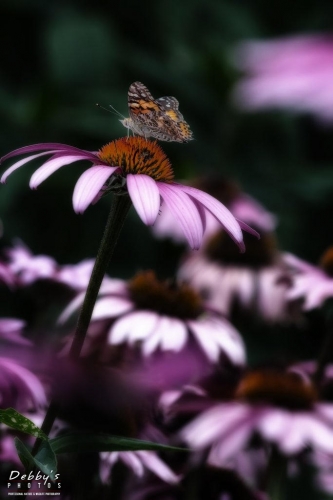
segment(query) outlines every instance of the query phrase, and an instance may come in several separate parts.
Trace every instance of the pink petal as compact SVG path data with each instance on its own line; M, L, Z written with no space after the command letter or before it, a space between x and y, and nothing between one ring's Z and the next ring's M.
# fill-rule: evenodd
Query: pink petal
M289 428L291 417L291 413L285 410L275 409L276 410L270 409L268 411L263 413L258 422L257 427L259 431L266 439L271 440L277 442L282 438Z
M242 338L233 326L227 321L222 319L208 318L203 318L205 319L194 321L186 321L197 341L211 361L216 362L218 361L221 351L227 355L234 364L245 364L245 347Z
M322 422L317 418L308 416L309 421L307 431L309 441L314 447L318 447L322 450L332 454L333 452L333 429L331 425L327 425Z
M277 443L282 451L286 454L293 454L297 453L302 450L305 446L309 444L307 437L307 429L309 425L311 426L312 424L308 416L304 414L300 413L296 414L291 413L290 416L287 428L285 430L284 434L279 438Z
M316 405L316 411L318 415L319 415L329 423L333 424L333 404L331 403L321 403Z
M157 456L155 452L142 450L143 451L136 451L136 454L141 458L142 462L146 467L160 478L165 481L172 484L178 483L180 478Z
M129 296L128 291L128 289L126 281L120 279L110 278L107 275L103 280L99 293L99 295L114 294L120 296L128 297Z
M134 175L129 173L127 176L127 188L134 206L141 220L147 225L152 225L155 221L159 211L160 205L160 196L158 188L155 181L150 176L139 174Z
M196 204L187 195L182 192L180 185L157 182L158 188L163 199L167 206L181 226L187 240L192 249L198 249L201 245L203 234L203 225L202 218L199 213Z
M220 202L210 195L204 192L189 186L185 186L179 184L178 187L190 196L197 200L219 221L230 236L237 244L242 252L245 250L242 232L240 227L237 221L230 211Z
M219 467L228 465L227 462L231 457L237 455L247 442L252 433L253 429L247 419L236 421L236 426L228 431L222 440L216 442L213 446L208 458L208 463Z
M251 234L259 239L260 239L260 235L257 231L252 228L247 224L241 220L240 221L237 217L236 220L243 231L245 231Z
M159 328L161 333L161 346L163 350L172 350L178 352L183 348L187 338L187 330L186 326L184 322L176 318L171 318L164 316L159 319L163 322L159 324Z
M86 159L86 156L82 155L69 155L67 156L62 156L52 159L48 161L43 165L35 171L30 180L30 184L29 185L31 189L36 189L40 184L42 182L53 173L61 167L77 161Z
M170 318L163 316L159 316L158 321L150 336L145 339L142 350L144 355L147 356L151 355L160 345L163 350L170 350L179 351L184 345L187 335L185 324L178 319L174 318Z
M154 329L158 319L156 312L144 311L136 311L123 317L116 321L109 331L109 335L108 342L111 344L118 344L127 341L132 343L138 340L141 340L149 336Z
M0 332L3 333L9 333L16 332L19 330L23 329L25 325L25 321L14 318L1 318L0 321Z
M1 183L5 183L9 175L17 169L36 158L46 155L55 153L57 151L48 151L42 153L36 154L23 159L15 163L4 172L2 176L0 181Z
M227 403L214 406L200 415L187 425L181 432L181 436L193 449L199 449L207 447L223 436L227 435L230 427L232 428L249 415L249 409L247 406L240 403Z
M209 327L205 323L198 321L186 321L191 331L197 342L206 355L212 362L216 362L219 360L220 350L219 346L213 337Z
M142 462L137 455L138 454L134 451L129 451L125 452L119 452L119 459L129 467L137 476L142 477L144 473L144 468Z
M76 153L85 154L86 158L90 158L93 162L95 158L96 160L96 155L92 152L87 151L71 146L59 143L40 143L36 144L23 147L16 149L5 155L1 159L1 163L7 159L12 157L37 151L43 151L47 150L48 154L53 152L52 150L65 154Z
M92 316L92 320L98 320L112 318L119 316L133 309L133 304L130 300L118 297L105 297L98 300L95 305Z
M73 208L76 213L83 213L96 196L100 191L107 180L119 167L110 167L103 165L95 165L86 170L79 178L75 186L73 194Z
M7 358L0 358L0 365L1 371L7 370L10 376L13 376L19 386L23 385L28 393L29 393L33 396L34 400L37 404L42 405L46 404L46 398L44 389L41 383L37 377L31 372L27 369L19 365L14 361Z
M75 311L83 304L83 301L85 296L85 292L86 291L82 292L73 299L65 309L62 313L58 319L57 323L59 324L63 324L73 313Z

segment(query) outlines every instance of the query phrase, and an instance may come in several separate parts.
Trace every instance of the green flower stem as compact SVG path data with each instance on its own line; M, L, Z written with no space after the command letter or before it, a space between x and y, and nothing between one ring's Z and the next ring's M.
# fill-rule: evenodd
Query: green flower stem
M102 282L114 250L121 230L132 202L127 194L126 195L114 196L113 201L104 232L89 282L82 307L79 315L69 355L71 359L75 359L79 358L84 342L98 294ZM53 401L51 401L43 422L41 428L46 435L48 435L58 414L59 405ZM32 450L32 455L36 454L41 443L41 440L37 439Z
M277 448L273 445L271 450L271 454L269 459L267 471L267 491L268 495L271 500L283 500L286 498L287 480L287 459L279 452Z
M109 215L103 236L96 259L79 316L74 336L69 355L73 359L77 359L80 354L91 318L100 287L110 261L121 230L128 212L131 205L131 201L128 195L115 196Z

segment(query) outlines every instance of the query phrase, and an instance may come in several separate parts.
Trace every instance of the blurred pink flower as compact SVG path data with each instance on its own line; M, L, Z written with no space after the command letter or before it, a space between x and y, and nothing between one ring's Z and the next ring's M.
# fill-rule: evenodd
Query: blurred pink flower
M260 241L253 239L249 241L245 235L247 253L240 255L235 253L228 243L223 232L217 232L210 238L199 252L187 254L178 271L179 279L191 285L203 298L208 307L218 312L229 316L232 312L235 305L270 322L280 322L292 320L291 310L287 297L290 281L289 271L283 261L283 257L276 248L274 235L270 233L262 233Z
M82 174L75 186L73 196L73 206L76 213L83 213L91 203L97 202L103 194L112 191L116 193L128 193L139 216L146 225L153 225L159 212L162 199L181 227L192 249L196 249L200 247L205 227L206 214L210 213L214 216L243 252L244 250L243 238L241 228L256 235L246 224L236 220L227 208L213 197L200 190L173 182L174 176L170 162L157 143L138 137L130 137L117 140L105 145L99 152L90 152L66 145L54 143L37 144L18 149L4 156L2 162L14 156L39 152L13 164L2 176L1 182L5 182L10 174L25 164L37 158L47 155L53 155L31 176L30 187L35 190L44 180L61 167L83 160L90 162L92 166Z
M18 344L25 345L31 345L30 341L22 336L22 331L25 326L25 322L22 320L14 318L0 318L0 340L4 340Z
M323 120L331 122L333 118L333 93L331 83L333 75L333 38L328 35L306 35L262 41L251 41L241 44L234 54L235 64L246 73L236 87L234 93L234 99L239 106L249 110L278 107L288 108L292 110L311 113Z
M283 454L288 455L297 454L309 446L314 449L333 453L333 404L316 401L316 394L311 382L290 373L278 373L265 371L246 374L241 381L237 391L235 400L214 405L191 422L181 431L181 438L194 450L209 449L208 462L215 465L224 466L240 451L247 448L250 440L254 433L260 435L263 440L276 445Z
M216 177L199 179L192 181L192 185L197 186L204 191L207 192L226 205L235 218L242 221L250 226L254 225L258 231L271 231L275 229L277 223L274 215L266 210L260 203L250 196L240 191L238 187L231 182L219 177ZM160 212L152 228L154 235L160 238L170 237L177 243L186 243L186 239L181 227L167 206L162 203ZM204 241L221 228L220 224L212 214L206 213L206 224L204 236Z
M167 464L162 461L154 451L127 451L125 452L104 452L100 453L100 475L102 482L106 482L110 479L110 475L113 465L119 460L129 467L137 476L142 477L146 469L152 472L164 481L173 484L178 483L180 478L169 468Z
M304 310L310 310L322 306L325 300L333 296L333 277L331 274L331 265L333 254L330 248L324 255L321 260L322 268L310 264L291 254L284 254L284 261L290 268L293 274L292 285L287 292L287 296L288 300L293 301L300 299L304 299L303 306Z
M8 259L8 267L15 278L20 285L28 285L39 279L53 279L53 278L57 264L55 260L51 257L46 255L33 255L30 250L21 244L18 244L12 248L8 248L6 252Z
M333 494L333 453L329 453L319 450L315 450L312 456L312 462L316 469L316 483L319 489L331 495Z
M243 342L240 336L233 326L225 319L209 313L204 307L198 295L190 287L158 281L153 272L148 271L137 274L129 283L119 280L111 280L103 285L92 315L92 322L103 320L115 320L112 324L108 334L108 342L113 345L127 342L132 345L139 342L144 356L148 356L159 349L163 351L181 351L190 339L194 339L211 362L218 362L221 353L226 354L234 364L243 364L245 360L245 351ZM80 294L69 305L61 316L60 321L64 321L81 305L84 295Z
M22 412L39 409L46 403L46 398L43 386L36 376L31 371L24 367L19 365L17 362L9 358L0 357L0 407L3 409L10 407L14 407L17 411Z
M7 248L6 253L8 260L7 266L17 285L24 286L29 285L38 280L47 279L61 283L77 291L83 290L87 287L94 263L94 259L85 260L76 264L59 265L52 257L45 255L34 255L27 247L20 243L11 248Z
M8 433L8 428L6 429L3 425L2 434L0 441L0 463L9 462L13 463L16 465L21 466L22 464L18 456L16 449L14 440L14 436Z
M6 263L2 262L0 262L0 281L6 284L7 286L12 287L15 285L15 279L10 269Z

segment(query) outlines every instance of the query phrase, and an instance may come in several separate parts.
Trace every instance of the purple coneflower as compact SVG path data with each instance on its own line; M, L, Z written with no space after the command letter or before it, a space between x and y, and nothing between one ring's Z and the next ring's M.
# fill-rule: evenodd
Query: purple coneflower
M285 254L284 260L294 273L291 287L288 291L287 296L289 300L304 299L303 308L307 310L313 309L321 306L329 298L333 296L333 246L324 253L321 259L318 267L308 263L291 254Z
M209 449L208 461L213 464L223 466L241 450L247 447L252 436L256 433L265 441L276 445L281 452L286 455L294 455L308 447L333 453L333 404L320 402L315 389L311 382L305 376L301 377L294 373L283 373L266 370L249 372L241 379L236 392L234 400L215 405L200 415L182 430L181 436L190 447L196 450Z
M111 471L113 466L117 461L121 461L131 469L137 476L142 477L146 469L152 472L164 481L173 484L179 482L179 477L169 468L167 464L162 461L154 451L141 451L111 452L104 452L100 453L100 475L102 482L106 482L109 480Z
M22 412L39 409L42 405L46 404L45 392L41 383L38 379L31 371L24 367L19 365L17 362L10 358L0 357L0 407L4 409L9 407L13 407L18 411Z
M199 252L188 254L179 268L178 275L179 279L190 284L194 289L198 291L209 307L223 314L230 315L235 305L270 322L284 321L291 319L291 311L287 297L287 291L290 285L290 278L287 267L283 262L282 256L277 249L273 233L263 232L260 240L250 239L244 234L247 251L243 254L236 253L227 240L225 232L219 230L206 240Z
M85 290L89 281L94 263L92 259L85 260L77 264L59 265L52 257L45 255L34 255L24 244L19 244L6 250L7 260L8 258L7 266L17 285L22 286L26 286L38 280L48 279L65 285L77 291Z
M38 144L21 148L9 153L2 158L1 162L18 155L29 154L27 158L20 160L6 170L1 179L4 184L10 174L28 162L46 155L53 155L42 166L35 171L30 180L30 187L35 190L44 180L61 167L84 159L93 165L81 175L75 186L73 196L73 206L76 213L83 213L90 204L96 202L105 192L128 193L139 216L145 224L152 225L156 220L161 204L161 198L180 225L192 249L199 249L203 236L207 212L213 215L243 252L244 246L241 228L256 234L245 224L236 220L227 208L210 195L192 187L182 185L174 182L174 175L170 162L158 144L140 137L119 138L104 146L97 152L90 152L66 145L54 143Z
M144 355L148 356L159 349L163 351L181 351L190 339L194 339L211 362L218 362L221 353L225 353L233 363L243 364L245 360L245 353L243 341L233 326L225 319L208 312L198 294L188 286L159 281L151 270L137 274L129 283L119 280L111 280L103 285L92 315L92 322L106 319L114 320L108 334L108 343L113 344L127 343L131 344L140 343ZM83 299L81 294L71 303L61 316L62 322L79 306Z
M33 255L28 248L21 244L19 244L11 248L7 248L6 253L8 260L7 267L15 278L17 285L28 285L39 279L52 279L54 275L57 264L55 260L51 257L46 255Z
M313 453L312 458L312 464L316 467L317 471L316 478L316 483L319 489L331 495L333 494L333 453L329 453L317 450Z
M22 331L25 326L25 321L15 318L0 318L0 340L5 340L9 342L14 344L27 345L31 345L30 341L22 336Z
M278 39L243 43L235 53L235 61L237 66L246 72L245 76L236 87L234 97L239 106L249 110L278 107L283 107L298 111L312 113L324 121L333 121L333 93L331 83L333 75L333 38L329 36L312 36L308 35Z
M265 209L262 205L250 196L242 192L238 185L231 181L219 176L210 176L192 180L189 184L194 187L208 193L226 206L237 220L241 220L251 226L252 224L264 231L271 231L275 229L276 225L276 217ZM181 227L170 211L167 206L162 205L160 214L153 227L153 232L158 238L169 237L177 243L186 243L186 239ZM206 223L204 239L208 238L219 230L221 226L215 217L208 213L206 216Z

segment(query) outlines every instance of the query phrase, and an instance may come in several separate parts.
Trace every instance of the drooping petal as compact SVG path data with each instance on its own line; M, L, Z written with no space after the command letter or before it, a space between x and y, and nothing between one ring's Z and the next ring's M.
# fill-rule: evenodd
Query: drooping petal
M289 427L291 413L285 410L283 410L276 408L278 409L267 411L263 413L258 421L257 426L260 433L267 439L272 441L277 442L283 437L286 431Z
M144 473L144 468L142 462L137 455L137 452L131 451L127 451L129 452L120 452L119 455L119 459L123 461L134 473L136 475L140 477L142 477Z
M230 428L223 438L223 439L214 443L208 458L208 463L214 466L221 467L228 465L228 461L231 457L236 455L244 446L252 434L253 429L250 423L250 418L243 419L235 420L235 426Z
M164 316L160 319L163 321L163 335L161 339L161 346L163 350L168 350L179 351L183 348L186 341L187 335L186 327L183 321L182 321L177 318L173 318ZM158 327L161 328L161 325Z
M135 175L131 174L127 174L127 189L134 206L141 220L147 225L151 225L155 222L160 206L160 196L158 188L155 181L150 176L139 174Z
M326 423L333 426L333 405L330 403L321 403L316 405L316 413L324 420L326 420Z
M47 403L44 389L38 378L26 368L17 364L14 360L7 358L0 357L0 372L2 379L0 382L0 387L5 380L7 385L9 383L15 386L16 390L11 390L10 399L19 397L19 407L15 406L18 411L26 411L31 408L31 405L36 406L41 406ZM5 407L15 405L15 402L2 400L1 405Z
M75 311L82 305L84 299L85 293L86 292L82 292L76 296L68 305L62 313L58 319L58 324L63 324L73 313Z
M259 239L260 239L260 235L257 231L252 228L247 224L241 220L240 221L237 217L236 220L241 228L243 230L251 234Z
M180 185L163 183L157 182L158 188L165 203L181 226L187 240L192 249L198 249L201 245L203 234L203 222L195 203L180 189Z
M220 353L223 352L230 358L233 363L238 364L244 364L245 360L245 348L241 337L236 330L230 323L222 319L208 318L195 321L186 321L197 341L210 360L214 362L218 361Z
M179 351L183 347L187 337L186 326L181 320L164 316L160 316L156 325L150 336L144 339L142 351L145 356L150 356L160 345L163 350L168 350Z
M5 183L9 175L22 166L27 163L35 159L36 158L46 155L52 154L56 152L57 151L53 150L49 151L30 156L19 161L15 163L4 172L2 176L0 181L1 183Z
M324 423L314 416L308 416L309 420L307 430L309 442L313 445L331 454L333 453L333 430L332 426Z
M129 295L126 281L120 279L110 278L107 275L103 280L99 293L99 296L106 294L113 294L124 297L128 297Z
M99 192L108 178L119 168L117 167L110 167L102 165L96 165L91 167L82 174L76 183L73 194L73 208L76 213L83 213Z
M60 168L71 163L81 160L85 160L88 158L84 155L67 155L65 156L61 155L48 161L43 165L35 171L30 180L29 185L31 189L36 189L40 184L42 182L53 173Z
M157 313L149 311L136 311L123 317L116 321L109 331L109 335L108 342L111 344L118 344L127 341L131 344L137 340L141 340L147 337L153 332L158 319Z
M205 323L198 321L186 321L191 331L197 342L208 358L213 362L217 362L219 358L220 352L221 352L219 346L213 337L212 332L209 327Z
M1 159L1 163L10 158L16 156L20 155L34 152L39 151L48 151L44 154L52 153L51 149L65 154L73 154L77 153L80 154L84 154L91 157L92 161L96 161L96 157L93 153L88 151L82 150L73 146L71 146L59 143L39 143L33 145L25 146L12 151L5 155Z
M103 297L97 301L92 314L92 320L98 320L112 318L123 314L133 309L133 303L129 300L124 298L116 297L108 296L110 297Z
M282 451L286 454L294 454L299 452L304 447L309 444L307 437L307 429L309 425L312 425L311 419L309 419L309 416L304 413L300 412L297 414L290 413L288 424L283 435L279 438L277 443Z
M238 403L227 403L214 406L200 415L187 425L181 432L181 437L188 443L191 448L200 449L209 446L215 441L228 434L230 428L232 428L245 418L250 417L248 406Z
M204 192L192 187L178 184L178 186L181 190L201 203L221 224L231 237L236 243L239 247L241 251L244 251L245 249L242 232L239 224L235 218L229 210L221 203L216 199L210 195Z
M151 451L142 450L136 452L141 459L143 463L148 469L154 473L160 478L165 481L172 484L179 482L180 477L179 477L159 458L155 452Z

